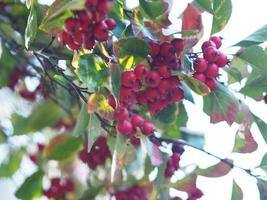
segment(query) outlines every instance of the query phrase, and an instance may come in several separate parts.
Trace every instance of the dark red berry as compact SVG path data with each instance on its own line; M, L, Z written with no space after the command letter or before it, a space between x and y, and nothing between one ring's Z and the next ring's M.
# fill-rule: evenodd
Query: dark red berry
M159 89L159 90L161 94L165 94L172 88L171 81L168 79L164 79L162 80L161 81L161 82L158 89Z
M229 63L229 61L226 55L222 53L221 53L215 63L216 63L218 67L223 67Z
M184 91L182 89L178 88L173 88L175 89L172 89L171 93L171 97L172 101L177 102L181 100L182 98L183 100L184 95Z
M150 48L150 55L153 57L155 57L159 54L160 50L160 45L158 43L152 42L147 43L149 44Z
M178 86L180 83L180 81L178 77L176 76L171 76L169 79L171 83L172 87L173 88L178 87Z
M216 81L213 79L208 78L208 80L207 78L205 84L212 90L214 90L216 87Z
M134 128L140 127L144 122L144 120L140 115L134 114L131 118L131 122Z
M148 121L145 121L142 126L141 129L142 133L145 135L149 136L153 134L154 128L152 123Z
M178 55L183 51L184 47L184 43L183 39L180 39L176 38L178 39L173 39L172 42L172 44L175 50Z
M79 20L75 18L70 18L66 20L65 19L64 25L64 29L65 27L66 32L71 33L75 33L81 30L81 28L82 28Z
M194 70L197 72L204 72L207 68L207 63L205 59L203 58L197 58L194 62Z
M94 29L94 36L96 39L97 40L100 42L106 41L108 38L108 28L107 24L103 21L102 21L97 24L96 25Z
M133 87L135 85L136 81L136 76L134 72L132 71L126 71L122 73L121 76L121 84L126 87Z
M149 70L146 66L142 64L138 64L135 68L134 71L136 78L140 80L145 80L145 79L149 72Z
M147 86L151 87L155 87L159 86L160 82L160 76L158 72L154 71L150 71L147 76L146 78L146 82Z
M105 22L107 25L109 30L113 30L116 26L116 21L114 19L110 18L108 19L106 19Z
M102 0L103 1L98 1L97 8L96 9L97 11L102 13L107 14L111 6L111 2L110 1Z
M118 123L116 127L119 133L123 134L124 135L128 135L132 133L133 129L132 123L130 121L126 120L123 121Z
M86 0L85 6L86 5L88 7L93 7L97 5L98 1L99 0Z
M206 81L206 76L202 73L194 73L193 75L193 79L194 78L200 81L201 82L205 83Z
M144 91L140 91L142 92L137 93L137 95L136 99L139 104L143 105L147 103L146 94L146 92Z
M207 48L209 47L213 47L216 48L216 45L213 41L209 40L207 41L206 41L203 43L201 49L202 47L202 51L203 51Z
M129 115L128 111L129 110L123 107L119 107L115 110L114 114L114 118L118 121L123 121L127 119L128 119L128 115Z
M164 78L169 78L171 76L171 72L170 71L166 65L162 65L164 66L159 67L159 71L160 75Z
M218 66L215 64L208 64L208 67L206 71L205 70L205 75L209 78L214 78L218 76L219 70Z
M222 38L218 36L213 36L209 39L215 43L217 49L219 49L221 47L222 43Z
M212 63L216 62L220 55L220 52L214 47L209 47L204 50L203 55L205 59L206 60L210 63Z
M117 103L114 96L111 94L108 96L108 101L109 105L115 109L117 107Z
M168 57L175 54L175 50L172 44L168 43L169 42L165 42L161 44L160 47L160 54L164 57Z

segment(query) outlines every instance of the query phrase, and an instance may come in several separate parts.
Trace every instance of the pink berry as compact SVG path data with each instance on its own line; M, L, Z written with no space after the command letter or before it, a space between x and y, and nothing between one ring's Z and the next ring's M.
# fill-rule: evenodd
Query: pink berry
M221 53L215 63L216 63L218 67L222 68L223 67L229 63L229 61L226 55L222 53Z
M203 52L206 48L211 47L215 47L216 49L216 45L213 41L209 40L207 41L205 41L202 45L201 47L202 49Z
M210 63L212 63L216 62L220 55L220 52L214 47L208 47L204 50L203 54L205 59L206 60Z
M131 122L134 128L140 127L144 122L144 120L140 115L134 114L131 118Z
M194 69L196 72L200 72L200 73L205 71L207 68L207 63L205 59L203 58L197 58L194 62Z
M215 64L208 64L208 67L205 73L205 75L209 78L214 78L218 76L219 70L218 66Z
M119 133L123 134L124 135L128 135L132 133L133 129L133 127L130 121L126 120L123 121L118 123L116 127Z
M160 53L163 57L167 57L175 54L175 50L172 44L168 43L169 42L165 42L161 44L160 47Z
M172 41L172 45L173 45L175 50L178 55L183 51L184 47L184 43L183 39L180 39L176 38L178 39L173 39Z
M202 73L194 73L193 76L194 79L196 79L201 82L204 83L206 82L206 76Z
M160 45L158 43L154 42L150 42L148 43L150 47L150 55L153 57L155 57L159 54L160 50Z
M205 83L210 89L211 90L217 89L216 88L216 81L213 79L208 78Z
M160 83L160 76L158 72L154 71L150 71L147 76L145 81L147 85L147 86L152 87L157 87Z
M135 85L136 81L136 76L134 72L132 71L126 71L122 73L121 76L121 84L126 87L133 87Z
M213 36L209 39L215 43L217 49L219 49L221 47L222 43L222 38L218 36Z
M116 26L116 21L114 19L110 18L108 19L106 19L105 22L107 25L109 30L113 30Z
M153 134L154 128L152 123L148 121L145 121L142 126L141 129L142 133L145 135L149 136Z
M149 70L146 66L142 64L138 64L135 68L134 71L136 78L140 80L145 80L146 77L149 72Z
M114 118L118 121L123 121L129 118L128 117L129 114L127 109L123 107L119 107L115 110L114 114Z

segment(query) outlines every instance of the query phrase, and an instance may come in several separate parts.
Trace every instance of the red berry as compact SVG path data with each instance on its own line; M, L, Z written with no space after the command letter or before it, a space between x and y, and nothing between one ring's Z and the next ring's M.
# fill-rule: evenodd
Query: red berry
M265 103L266 105L267 103L267 96L266 94L263 98Z
M173 46L173 45L168 42L165 42L161 44L160 47L160 53L163 57L167 57L175 54L175 50Z
M142 86L142 84L140 80L136 80L135 84L133 88L133 92L134 90L135 92L140 90Z
M220 55L220 52L214 47L209 47L205 49L203 53L204 58L210 63L212 63L216 62Z
M154 128L152 123L148 121L145 121L142 126L141 129L142 133L145 135L149 136L153 134Z
M144 122L144 120L140 115L134 114L131 118L131 122L133 127L136 128L141 126Z
M201 82L205 83L206 79L206 76L202 73L194 73L193 75L193 79L194 78L200 81Z
M116 127L119 133L123 134L124 135L128 135L132 133L133 129L133 127L130 121L126 120L123 121L118 123Z
M176 38L178 39L173 39L172 42L172 46L173 44L175 51L176 49L176 52L178 55L183 51L184 47L184 43L183 39L180 39Z
M97 24L96 25L94 29L94 36L96 39L97 40L101 42L106 41L108 38L108 28L107 24L103 21L102 21Z
M99 0L86 0L85 6L86 5L88 7L93 7L97 5L98 1Z
M63 31L64 32L59 33L57 37L58 42L63 45L65 45L68 41L70 37L71 39L71 37L67 32Z
M123 107L119 107L115 110L114 114L114 118L118 121L123 121L129 118L128 117L129 114L127 109Z
M114 19L110 18L108 19L106 19L105 22L107 25L109 30L113 30L116 26L116 21Z
M180 83L180 81L178 77L176 76L171 76L169 79L171 83L172 88L178 87Z
M142 92L137 93L137 95L136 99L139 104L143 105L147 103L146 94L146 92L144 91L140 91Z
M35 101L36 97L36 93L35 92L31 92L27 90L21 90L23 91L19 91L20 96L23 97L23 98L28 100L29 101Z
M99 12L106 14L107 14L111 6L111 2L106 0L103 0L98 2L96 10Z
M83 40L85 36L83 32L75 32L77 33L73 33L73 41L75 44L80 46L81 48L83 41Z
M159 89L159 90L161 94L165 94L169 91L168 90L172 88L171 81L168 79L164 79L162 80L161 81L161 82L158 89Z
M202 51L204 51L206 48L211 47L215 47L216 49L216 45L213 41L209 40L207 41L206 41L203 43L201 49L202 47Z
M209 39L215 43L217 49L219 49L221 47L222 43L222 38L218 36L213 36Z
M203 193L200 189L196 188L195 190L191 195L191 197L198 198L202 197L203 195Z
M66 20L65 19L64 25L64 29L65 27L66 32L71 33L75 33L81 30L81 25L79 20L75 18L70 18Z
M133 87L135 85L136 81L136 76L134 72L132 71L126 71L122 73L121 76L121 84L126 87Z
M208 64L208 67L205 73L205 75L209 78L214 78L218 76L219 70L218 66L215 64Z
M210 90L214 90L216 87L216 81L213 79L208 78L205 83L210 89Z
M160 45L158 43L152 42L147 43L149 44L150 48L150 55L153 57L155 57L159 54L160 50Z
M89 38L85 40L83 47L86 49L90 50L94 47L95 43L95 40L93 38Z
M207 68L207 63L205 59L203 58L197 58L194 62L194 70L198 72L204 72Z
M183 100L184 95L184 91L182 89L178 88L173 88L175 89L172 89L171 93L171 97L172 101L177 102L181 100L182 98Z
M160 83L160 76L158 72L154 71L150 71L147 76L146 78L146 82L147 86L152 87L157 87Z
M164 78L169 78L171 76L171 72L170 71L166 65L162 65L164 66L159 67L159 71L160 75Z
M92 12L88 11L83 11L78 13L79 19L82 25L82 27L87 27L90 23L91 25L92 21L93 17Z
M108 96L108 101L109 105L115 109L117 105L117 103L114 96L111 94Z
M154 88L150 88L146 90L146 99L151 102L154 102L159 100L160 98L160 94L158 90Z
M135 68L134 71L136 78L140 80L145 80L146 77L149 72L149 70L146 66L142 64L138 64Z
M227 63L228 65L229 61L226 55L222 53L221 53L215 63L216 63L218 67L224 67Z

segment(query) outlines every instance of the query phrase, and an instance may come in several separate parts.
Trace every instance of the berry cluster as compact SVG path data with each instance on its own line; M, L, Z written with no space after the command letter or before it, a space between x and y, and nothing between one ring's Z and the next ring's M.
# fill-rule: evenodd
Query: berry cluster
M47 198L64 198L68 192L69 193L74 192L75 188L75 186L74 181L70 178L54 178L50 180L51 184L51 185L49 189L48 190L44 190L43 193Z
M218 50L221 47L222 43L222 38L216 36L212 36L208 41L206 41L202 44L203 58L199 57L195 59L194 64L194 72L193 77L201 82L205 83L212 91L216 88L216 83L215 79L219 74L219 68L223 68L229 62L227 56Z
M86 142L82 151L80 151L79 156L80 160L88 165L89 168L94 170L97 166L104 165L107 158L111 157L111 154L109 148L107 144L106 138L102 136L100 136L95 142L92 147L92 148L89 153L88 150L88 145Z
M181 146L177 144L173 144L172 148L172 152L173 152L172 156L169 157L167 161L167 165L165 171L165 177L172 177L172 176L177 169L178 171L179 165L180 157L184 151L184 148Z
M122 191L119 191L115 193L115 199L118 200L148 200L146 188L136 185L131 187L126 190Z
M74 13L74 17L67 19L64 24L64 31L58 35L58 40L61 44L66 45L69 49L73 50L77 50L82 48L90 50L94 47L95 41L102 42L108 40L109 35L109 31L114 29L116 26L116 22L112 19L106 17L112 4L112 0L86 0L85 5L86 9L82 11L76 12Z
M32 162L37 163L40 157L40 156L42 153L45 147L45 145L40 143L37 143L36 147L37 145L37 151L34 153L29 154L29 157Z
M177 39L174 39L170 42L164 42L160 44L159 44L155 42L150 42L148 43L150 47L150 55L152 59L152 66L158 68L159 68L163 66L167 66L167 68L172 70L176 70L180 68L180 59L179 57L184 48L184 41L181 39L175 38Z

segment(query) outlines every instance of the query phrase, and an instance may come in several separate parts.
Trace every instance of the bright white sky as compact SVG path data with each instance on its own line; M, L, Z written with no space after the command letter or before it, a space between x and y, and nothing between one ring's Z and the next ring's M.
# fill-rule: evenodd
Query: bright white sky
M197 131L205 132L206 142L205 149L219 156L234 158L237 165L250 168L256 167L260 162L261 158L267 149L265 144L257 128L253 126L252 131L255 138L259 145L259 150L249 155L238 156L231 154L235 133L238 127L236 124L230 127L225 123L221 123L214 125L210 125L208 116L202 112L202 101L200 97L194 96L197 106L187 102L185 104L190 117L188 124L188 128ZM223 49L228 52L229 51L228 47L244 38L259 28L267 23L267 11L266 13L267 4L267 0L232 0L233 4L233 12L230 20L226 28L218 34L224 38ZM231 200L232 177L235 177L236 182L242 187L244 194L244 200L258 200L258 191L254 180L242 171L238 170L233 170L233 172L223 178L215 179L199 178L198 185L203 191L205 195L200 200ZM197 162L200 166L205 167L214 162L215 160L201 153L189 151L185 157L184 164ZM248 97L245 101L253 112L267 122L267 106L262 102L256 102ZM174 23L177 28L181 24L176 19L185 8L190 1L186 0L174 0L174 3L170 18ZM4 200L14 200L13 191L14 187L12 182L8 181L0 181L1 194L5 194ZM206 13L203 14L204 32L204 40L208 39L212 19L210 15ZM0 119L9 113L4 109L9 107L8 106L1 106ZM0 95L0 105L6 105L7 103L6 95ZM137 1L135 0L127 1L132 5ZM25 166L28 175L31 173L27 169L30 166ZM21 175L18 175L17 179L21 179ZM43 0L43 1L49 2L51 1Z

